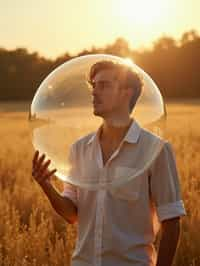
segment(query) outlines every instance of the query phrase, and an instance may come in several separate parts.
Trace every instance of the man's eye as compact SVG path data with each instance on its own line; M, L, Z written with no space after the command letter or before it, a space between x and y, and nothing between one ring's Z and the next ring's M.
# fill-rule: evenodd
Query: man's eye
M111 82L105 81L100 81L98 82L92 82L90 83L93 88L105 89L106 88L111 86Z

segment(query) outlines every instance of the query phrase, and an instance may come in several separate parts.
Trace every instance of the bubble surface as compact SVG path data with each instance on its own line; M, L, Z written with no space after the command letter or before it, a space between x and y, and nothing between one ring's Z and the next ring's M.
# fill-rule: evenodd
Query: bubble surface
M139 175L148 168L159 153L163 144L162 138L163 131L163 127L166 117L165 105L159 89L151 77L138 66L130 61L116 56L100 54L89 55L78 57L68 61L55 69L45 78L37 90L30 107L29 119L32 135L32 141L34 148L45 154L51 161L50 170L55 168L57 169L56 176L62 180L84 188L92 189L96 189L104 187L117 186L123 184ZM133 170L125 177L123 176L111 179L103 180L97 176L90 176L85 174L85 169L81 169L79 175L71 175L71 165L68 159L71 145L79 139L92 132L96 132L99 127L102 123L102 118L93 114L93 107L91 93L87 80L90 68L95 63L104 60L108 60L127 65L140 75L144 84L142 92L130 116L136 120L140 126L146 129L158 137L152 139L146 144L142 144L145 151L141 157L140 163L135 166Z

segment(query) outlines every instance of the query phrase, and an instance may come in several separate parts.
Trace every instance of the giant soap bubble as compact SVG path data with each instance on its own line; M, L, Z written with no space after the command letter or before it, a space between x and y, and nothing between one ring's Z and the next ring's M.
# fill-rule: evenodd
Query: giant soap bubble
M57 168L56 176L62 180L81 187L91 189L120 185L134 178L139 175L148 168L159 153L163 144L163 140L160 136L163 131L163 125L166 115L163 99L158 88L150 76L134 63L130 63L130 60L124 59L116 56L100 54L89 55L78 57L68 61L57 68L45 78L36 92L31 105L29 119L32 131L32 140L34 148L45 154L51 161L50 169ZM93 110L91 91L87 80L91 66L95 63L104 60L110 60L114 62L124 64L131 68L138 73L143 80L143 90L130 116L137 121L139 125L152 133L158 136L141 147L144 151L139 164L135 165L134 170L130 171L126 176L118 174L116 178L105 179L101 180L98 175L91 176L86 173L83 165L82 169L78 169L78 174L71 175L71 167L68 159L68 155L71 145L79 139L92 132L96 132L99 127L102 123L102 118L94 115Z

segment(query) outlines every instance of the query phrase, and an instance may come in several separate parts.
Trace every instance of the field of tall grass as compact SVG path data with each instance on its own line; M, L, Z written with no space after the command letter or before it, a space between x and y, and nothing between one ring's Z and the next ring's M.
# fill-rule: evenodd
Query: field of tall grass
M0 102L0 199L0 265L5 266L50 266L65 266L70 265L70 258L74 248L76 237L76 225L67 224L64 220L55 213L43 192L31 176L31 172L32 158L34 153L29 134L28 121L27 123L28 113L25 106L17 110L14 105L3 108ZM173 103L167 104L168 120L165 135L171 142L176 153L176 159L180 177L181 187L182 193L187 215L181 219L181 234L175 260L174 261L174 266L200 266L200 211L199 207L200 187L200 181L199 177L200 169L200 126L198 123L200 120L200 102L192 103ZM62 189L62 183L57 180L53 180L54 184L60 192Z

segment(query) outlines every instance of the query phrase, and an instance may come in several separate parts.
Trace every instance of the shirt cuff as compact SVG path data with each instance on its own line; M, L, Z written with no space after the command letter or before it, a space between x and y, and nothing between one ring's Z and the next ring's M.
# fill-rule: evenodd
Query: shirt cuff
M64 191L60 194L64 197L66 197L70 199L71 201L72 199L72 201L77 207L77 198L76 196L73 192L69 191L65 191L67 190Z
M164 220L181 216L183 216L187 215L184 205L183 200L179 200L179 201L174 202L159 206L157 206L157 213L159 221L162 222Z

